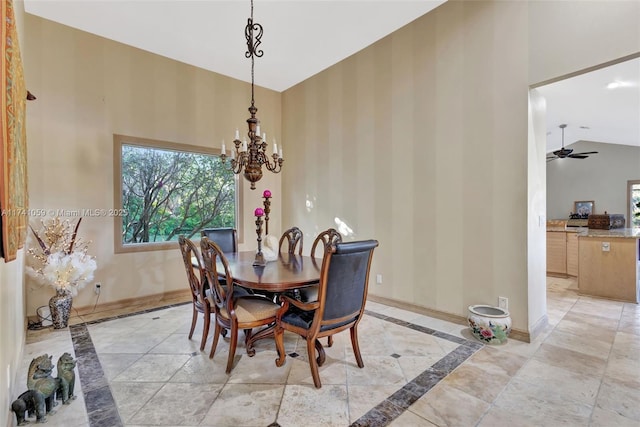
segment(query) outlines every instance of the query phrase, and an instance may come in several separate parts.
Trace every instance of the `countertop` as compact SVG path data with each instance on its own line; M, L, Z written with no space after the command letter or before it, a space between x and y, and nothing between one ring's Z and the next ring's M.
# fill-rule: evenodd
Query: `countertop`
M557 220L547 220L546 229L546 231L560 232L564 232L567 231L566 228L567 220L559 219L555 219Z
M611 237L616 238L631 238L640 239L640 228L623 228L607 230L597 229L591 229L583 227L577 227L576 230L579 234L577 235L580 237L591 237L600 238L602 237L607 238Z
M640 228L623 228L606 230L602 229L590 229L587 227L573 227L567 226L567 219L554 219L552 220L547 220L546 231L551 232L571 232L578 233L578 237L613 238L613 237L620 238L631 238L640 239Z

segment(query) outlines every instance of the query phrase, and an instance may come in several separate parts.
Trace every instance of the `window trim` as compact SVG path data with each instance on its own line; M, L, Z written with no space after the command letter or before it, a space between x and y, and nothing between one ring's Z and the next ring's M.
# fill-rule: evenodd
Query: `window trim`
M216 148L136 137L117 134L113 134L114 192L114 207L116 211L122 208L122 145L132 145L147 148L153 148L176 151L190 152L200 154L219 156L222 150ZM114 216L114 253L122 253L145 252L174 249L178 248L177 242L156 242L123 244L122 239L123 224L122 217ZM235 189L236 216L235 220L239 243L242 243L243 218L241 214L243 202L243 189L239 182L238 175L234 175Z
M632 190L634 186L640 185L640 180L627 180L627 211L626 215L628 220L627 225L628 228L633 228L633 220L632 216L633 208L632 210L631 200Z

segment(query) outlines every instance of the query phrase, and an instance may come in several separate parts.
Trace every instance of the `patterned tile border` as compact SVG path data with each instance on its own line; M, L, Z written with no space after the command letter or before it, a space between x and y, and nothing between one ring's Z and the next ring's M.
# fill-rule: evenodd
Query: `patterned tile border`
M485 345L472 341L408 322L366 310L364 314L459 344L459 346L358 419L349 427L383 427L388 425L468 358ZM82 386L90 427L120 427L124 425L119 415L115 402L86 325L94 324L189 304L190 302L170 305L83 323L69 327L76 357L79 375ZM279 426L276 422L269 426Z
M484 346L482 343L472 341L408 322L366 310L364 314L383 320L456 343L460 345L441 359L382 402L373 408L353 423L349 427L382 427L388 425L405 411L415 402L424 395L456 368L469 358L473 354Z

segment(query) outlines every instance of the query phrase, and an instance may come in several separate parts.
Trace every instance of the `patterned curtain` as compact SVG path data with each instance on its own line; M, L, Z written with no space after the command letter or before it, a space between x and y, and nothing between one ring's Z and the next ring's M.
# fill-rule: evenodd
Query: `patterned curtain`
M25 125L27 91L25 85L12 0L0 0L0 50L2 57L0 61L0 188L1 254L7 262L15 259L18 250L24 246L26 235L28 204L26 164L26 123Z

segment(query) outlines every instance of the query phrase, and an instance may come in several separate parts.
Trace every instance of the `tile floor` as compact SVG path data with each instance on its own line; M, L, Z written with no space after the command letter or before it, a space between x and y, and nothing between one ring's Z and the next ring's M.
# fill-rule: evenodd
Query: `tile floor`
M29 331L20 381L26 382L26 371L32 358L47 352L56 359L67 350L78 360L76 398L70 405L59 405L55 414L48 415L48 426L132 427L139 426L285 426L391 426L396 427L419 426L640 426L640 306L578 296L573 280L548 278L548 305L549 327L533 344L511 340L500 346L484 346L472 337L467 327L371 302L359 329L361 350L366 368L357 368L347 332L336 335L334 346L327 349L327 361L320 371L323 388L314 389L303 343L295 336L286 334L286 350L289 355L283 368L275 368L276 351L272 341L258 342L256 356L248 358L241 343L237 351L235 368L230 375L224 374L228 347L226 341L220 341L214 360L208 358L210 338L204 352L199 351L199 331L188 341L191 309L189 304L175 304L169 307L76 324L62 330Z

